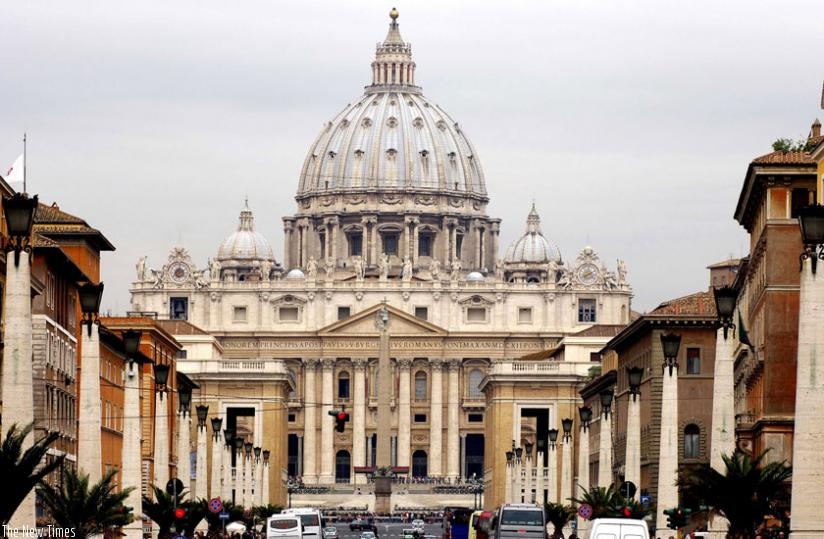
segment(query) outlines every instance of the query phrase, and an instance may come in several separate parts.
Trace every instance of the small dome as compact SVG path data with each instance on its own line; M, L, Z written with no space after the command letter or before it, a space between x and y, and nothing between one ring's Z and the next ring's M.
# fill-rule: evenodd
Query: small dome
M540 227L540 219L533 202L533 205L527 219L527 225L525 234L510 245L506 252L505 261L511 263L547 263L552 260L556 262L561 262L562 260L558 247L551 243L542 233Z
M305 275L303 271L297 268L296 268L289 271L286 276L285 279L305 279Z
M481 273L477 271L473 271L469 273L468 273L466 277L467 282L468 281L483 281L486 279L485 278L482 273Z
M239 225L237 231L228 236L221 244L218 251L217 258L221 263L229 262L223 266L241 263L246 263L254 261L267 261L274 262L274 257L272 247L263 235L254 231L254 217L247 203L240 214Z

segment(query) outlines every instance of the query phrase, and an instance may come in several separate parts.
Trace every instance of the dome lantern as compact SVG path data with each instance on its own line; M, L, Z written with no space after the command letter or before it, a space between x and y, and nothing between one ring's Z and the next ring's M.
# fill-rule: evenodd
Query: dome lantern
M559 249L544 236L540 227L540 217L533 202L531 210L528 214L525 233L508 247L505 259L506 263L547 263L551 261L560 263L562 261Z
M377 44L375 59L372 63L372 84L367 88L367 92L398 91L420 93L420 88L414 85L415 64L412 60L411 51L411 44L404 42L400 34L397 19L400 13L393 7L389 14L391 20L386 38L383 42Z
M217 259L225 267L234 265L239 266L253 265L265 262L274 263L274 257L272 247L263 235L254 231L254 217L247 200L240 213L237 231L228 236L221 244L218 250Z

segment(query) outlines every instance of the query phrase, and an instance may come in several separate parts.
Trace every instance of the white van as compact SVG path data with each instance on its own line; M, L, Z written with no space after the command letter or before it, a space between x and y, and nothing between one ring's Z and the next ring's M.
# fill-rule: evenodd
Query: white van
M266 521L266 539L303 539L303 527L299 516L281 513L270 516Z
M281 515L291 515L299 518L303 526L303 535L305 539L323 539L322 530L325 526L324 520L320 511L315 508L288 508L281 511Z
M599 518L592 521L589 532L589 539L649 539L649 531L646 521L633 519L609 518Z
M494 539L546 539L547 535L545 515L543 508L536 504L518 503L508 503L499 507L497 513L492 519L490 535L494 534Z

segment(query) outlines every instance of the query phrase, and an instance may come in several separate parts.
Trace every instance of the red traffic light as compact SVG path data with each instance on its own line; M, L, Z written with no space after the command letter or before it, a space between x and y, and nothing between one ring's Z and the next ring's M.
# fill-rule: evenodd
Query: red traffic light
M625 506L622 509L622 515L627 518L631 517L632 513L630 508Z
M348 414L345 412L342 411L337 413L337 419L343 421L344 421L348 418Z
M183 508L179 507L174 510L174 515L176 519L183 519L186 515L186 510Z

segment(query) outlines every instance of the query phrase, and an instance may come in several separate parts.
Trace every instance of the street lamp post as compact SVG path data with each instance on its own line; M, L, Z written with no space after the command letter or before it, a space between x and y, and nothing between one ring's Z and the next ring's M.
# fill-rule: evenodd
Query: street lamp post
M563 446L561 480L559 500L564 503L574 495L572 488L572 455L573 451L572 436L573 421L572 418L565 418L561 421L563 434L562 438Z
M629 395L627 413L626 456L626 463L625 480L631 482L636 485L640 485L640 453L641 447L640 438L641 434L640 415L640 387L644 373L644 369L640 367L634 366L626 369L628 380Z
M817 355L817 350L824 350L824 333L821 329L824 318L821 308L824 303L824 282L816 275L817 261L824 258L824 206L816 204L800 209L799 220L804 250L801 255L796 390L793 444L793 467L791 509L791 534L793 538L824 537L824 514L819 505L824 494L824 464L821 459L821 419L823 411L821 397L824 386L824 362Z
M713 377L712 426L710 445L710 464L717 472L725 474L723 455L732 455L735 450L734 374L735 326L733 322L737 299L738 291L731 287L726 286L714 289L714 295L717 318L716 345ZM728 521L719 514L709 522L709 532L714 539L722 539L726 536ZM733 329L733 339L728 338L728 330Z
M96 284L88 282L78 288L79 301L82 313L81 330L80 375L78 394L79 403L78 424L78 468L89 475L89 484L96 484L102 477L101 410L100 381L100 344L98 326L98 315L103 289L103 283ZM88 330L82 331L82 325L86 325Z
M141 470L141 430L140 415L133 412L140 409L140 353L139 348L142 332L135 330L124 330L122 334L123 346L128 363L124 385L124 408L121 480L123 485L128 485L137 487L129 493L124 505L132 507L134 516L142 515L142 491L140 487L142 483ZM142 518L136 518L122 528L125 539L143 539Z
M589 470L589 427L593 412L591 407L587 406L583 406L578 408L581 433L580 432L578 463L578 478L579 492L578 497L582 499L591 486ZM578 523L577 529L581 537L587 537L588 521L582 518Z
M598 478L598 486L606 488L613 483L612 468L612 453L611 408L614 395L613 389L603 389L599 394L601 406L601 414L599 455Z
M677 478L678 460L678 364L677 360L681 339L681 335L661 333L660 338L664 361L662 365L662 399L660 429L657 512L656 527L656 534L664 536L670 532L666 525L667 517L662 511L679 505L678 492L675 483Z
M155 408L154 412L155 424L154 467L154 483L161 488L165 488L169 478L169 458L170 448L168 427L169 423L168 399L164 400L170 369L169 365L155 363L153 368L155 377Z
M176 470L178 478L186 485L190 485L191 477L190 445L191 441L191 416L190 412L192 397L192 389L187 383L178 383L178 420L177 424L178 432L178 445L177 449L178 461Z

